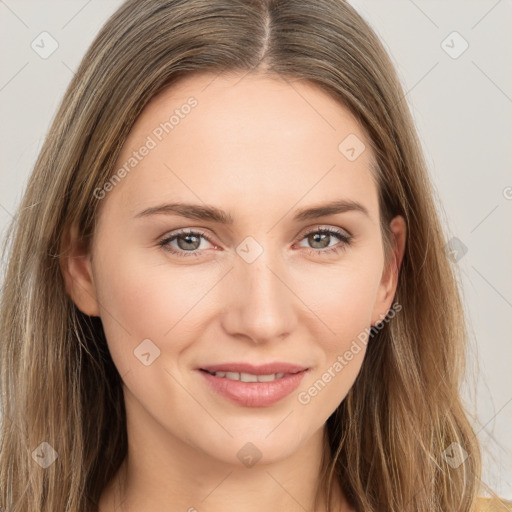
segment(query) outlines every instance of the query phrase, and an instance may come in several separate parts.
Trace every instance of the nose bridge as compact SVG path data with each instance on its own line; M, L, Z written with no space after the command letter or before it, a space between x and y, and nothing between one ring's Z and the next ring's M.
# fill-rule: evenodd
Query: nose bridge
M265 245L249 237L237 247L237 257L235 261L235 266L229 286L234 288L229 292L232 297L231 304L225 324L225 328L232 334L244 334L256 341L268 340L279 337L287 333L291 328L293 309L292 299L293 295L286 285L286 270L280 258L278 249L271 247L270 237L266 237Z

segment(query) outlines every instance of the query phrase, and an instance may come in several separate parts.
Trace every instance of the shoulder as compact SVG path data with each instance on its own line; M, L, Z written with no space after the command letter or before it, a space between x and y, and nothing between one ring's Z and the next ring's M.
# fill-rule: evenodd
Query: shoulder
M477 499L476 506L473 512L512 512L512 501L506 500L501 498L497 498L479 497Z

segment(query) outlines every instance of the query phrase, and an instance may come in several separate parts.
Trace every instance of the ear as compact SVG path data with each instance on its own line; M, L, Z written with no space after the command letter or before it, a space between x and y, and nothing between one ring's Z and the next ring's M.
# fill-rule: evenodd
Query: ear
M384 269L378 291L371 322L372 326L382 321L391 306L397 288L399 271L402 261L404 253L406 240L406 225L403 216L395 216L390 223L392 252L391 256Z
M85 248L85 243L80 239L77 226L73 224L64 233L61 246L60 257L60 267L65 283L66 291L79 310L90 316L99 316L99 311L92 271L92 256Z

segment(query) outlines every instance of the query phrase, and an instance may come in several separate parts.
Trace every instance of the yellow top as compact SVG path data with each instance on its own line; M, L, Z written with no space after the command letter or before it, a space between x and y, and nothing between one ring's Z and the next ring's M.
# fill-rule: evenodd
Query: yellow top
M512 502L501 498L495 498L479 497L477 503L477 507L475 512L512 512Z

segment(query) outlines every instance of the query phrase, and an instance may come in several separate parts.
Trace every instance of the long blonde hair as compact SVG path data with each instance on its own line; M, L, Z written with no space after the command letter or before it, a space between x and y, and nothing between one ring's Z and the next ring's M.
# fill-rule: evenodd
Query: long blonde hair
M473 510L481 469L480 449L459 395L459 385L464 374L466 331L464 313L454 271L448 257L435 194L404 94L390 59L374 31L349 4L341 0L128 0L111 16L89 48L67 90L41 150L17 214L10 227L3 254L8 253L0 315L2 410L0 476L0 507L11 512L95 511L101 492L118 469L128 450L121 379L110 356L100 318L83 315L66 293L58 259L65 253L68 228L75 224L85 245L92 239L99 203L93 192L112 176L116 159L138 115L155 95L187 74L198 72L262 71L311 82L351 110L368 136L375 156L383 239L390 248L387 224L395 214L406 219L407 239L395 300L403 310L371 337L360 373L347 396L327 421L326 444L330 457L326 459L322 490L329 497L336 479L356 511L467 511ZM48 450L53 447L58 458L44 470L34 461L34 450ZM456 468L443 453L448 446L461 447L469 456Z

